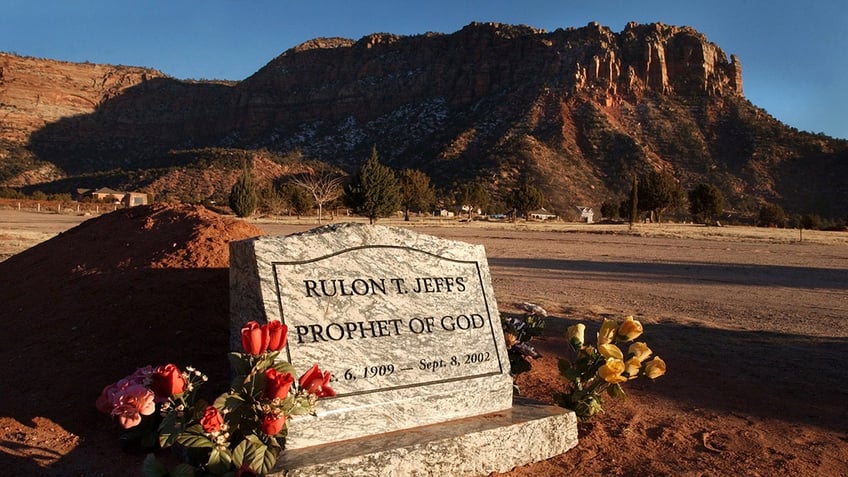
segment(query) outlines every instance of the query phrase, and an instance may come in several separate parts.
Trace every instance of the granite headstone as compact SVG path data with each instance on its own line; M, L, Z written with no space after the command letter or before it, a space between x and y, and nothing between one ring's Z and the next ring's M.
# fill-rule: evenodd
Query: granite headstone
M338 395L320 402L317 421L290 432L286 445L289 449L386 432L504 410L512 406L513 387L502 329L483 247L415 233L407 229L344 223L286 237L260 237L231 243L231 309L235 350L239 348L238 331L245 322L279 320L289 327L288 345L283 354L300 374L316 363L335 376L331 385Z

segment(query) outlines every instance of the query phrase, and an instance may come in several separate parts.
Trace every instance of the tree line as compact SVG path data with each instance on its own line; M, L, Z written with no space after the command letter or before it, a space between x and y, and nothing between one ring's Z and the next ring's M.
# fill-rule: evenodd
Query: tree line
M457 205L471 219L477 211L485 210L491 203L491 197L485 185L478 181L455 184L448 193L438 191L427 174L417 169L406 169L397 171L381 163L376 145L366 162L349 178L327 166L315 166L312 171L296 175L276 190L273 186L258 187L254 182L250 164L245 162L241 172L229 195L229 204L234 213L242 218L250 216L260 209L273 208L273 203L285 201L298 216L317 208L319 223L322 219L324 207L339 200L355 214L368 218L371 224L383 217L388 217L402 211L408 221L412 212L429 213L439 206ZM522 183L515 188L502 206L510 209L513 216L526 216L543 205L544 197L539 189L528 183Z
M326 168L297 176L280 189L280 194L286 197L292 208L300 215L316 207L320 223L323 208L338 199L354 213L369 218L370 223L403 210L405 219L409 220L410 212L432 211L440 204L454 204L471 218L475 212L491 206L492 199L485 185L479 181L455 184L448 193L439 194L432 184L428 175L416 169L406 169L398 172L380 163L376 146L369 158L346 183L343 176ZM694 222L711 225L721 225L719 220L725 212L725 199L719 187L704 181L687 191L669 170L651 170L640 175L634 175L626 198L618 202L607 200L601 206L601 217L613 220L622 218L632 224L643 220L660 223L667 212L686 207ZM844 221L824 219L814 214L790 216L777 204L763 202L755 219L755 225L765 227L788 227L828 230L843 230L846 225ZM545 199L540 189L525 181L513 188L495 209L506 210L511 217L528 217L530 212L543 206ZM260 206L260 200L250 178L250 170L245 168L230 195L230 206L238 216L250 216Z

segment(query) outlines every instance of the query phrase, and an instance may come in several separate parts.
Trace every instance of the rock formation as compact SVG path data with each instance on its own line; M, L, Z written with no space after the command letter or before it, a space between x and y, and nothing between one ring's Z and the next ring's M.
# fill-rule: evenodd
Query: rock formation
M414 167L430 174L438 186L447 187L455 181L484 180L497 198L523 180L540 185L553 208L563 210L577 203L599 205L602 200L621 198L632 174L651 168L671 169L687 188L702 180L717 184L734 207L751 210L760 200L779 201L799 210L848 198L844 181L828 176L828 183L811 188L792 175L807 168L845 170L846 142L799 133L783 125L744 99L740 61L689 27L629 23L619 34L597 24L548 32L526 26L473 23L454 33L407 36L373 34L360 39L316 38L283 53L253 75L236 83L178 81L149 69L92 65L77 65L3 55L0 76L0 108L3 118L0 147L0 185L35 184L107 170L140 170L187 165L182 151L209 148L263 149L284 155L294 150L353 172L376 144L384 163L396 168ZM144 188L147 182L122 177L123 185Z

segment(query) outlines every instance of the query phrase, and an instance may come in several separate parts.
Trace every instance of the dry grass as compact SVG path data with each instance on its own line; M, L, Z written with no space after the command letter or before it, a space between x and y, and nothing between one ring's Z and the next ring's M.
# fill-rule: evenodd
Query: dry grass
M743 226L708 227L694 224L635 224L632 228L626 224L591 224L555 221L521 221L515 222L478 220L470 221L454 218L418 217L405 222L402 218L380 219L377 223L381 225L408 227L454 227L509 231L536 231L560 233L615 234L649 237L745 242L790 243L800 242L830 245L848 245L848 232L766 228ZM0 261L55 236L62 231L69 229L90 218L90 216L0 210ZM319 225L316 217L278 217L262 216L247 221L259 225L301 226L307 228ZM362 217L336 216L322 222L368 222Z
M830 245L848 245L848 232L768 228L745 226L708 227L703 225L670 223L662 224L635 224L631 227L627 224L591 224L572 222L550 221L520 221L516 222L475 220L470 222L454 218L414 218L407 222L400 218L380 219L377 223L381 225L412 227L471 227L485 229L515 231L540 231L564 233L615 234L652 237L730 241L783 243L795 243L800 242ZM318 225L316 217L293 218L283 217L262 217L249 220L255 224ZM367 222L367 219L355 217L336 217L328 222Z

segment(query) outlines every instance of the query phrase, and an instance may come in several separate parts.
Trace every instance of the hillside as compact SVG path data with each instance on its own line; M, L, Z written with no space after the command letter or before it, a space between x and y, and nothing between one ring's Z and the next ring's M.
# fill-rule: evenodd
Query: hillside
M575 205L599 206L602 201L623 198L632 174L651 169L669 169L687 190L704 180L719 186L735 214L751 213L764 201L780 203L787 211L843 218L848 195L848 141L800 132L779 122L744 98L741 60L725 52L691 27L630 23L619 34L596 24L547 32L525 26L473 23L454 33L405 36L377 33L358 40L318 38L286 51L251 76L237 83L179 81L142 68L81 65L0 55L0 113L4 117L0 138L0 184L67 193L82 183L155 192L159 197L210 198L208 181L226 189L235 176L230 165L200 157L209 153L247 155L278 163L293 151L353 172L376 144L383 162L397 169L412 167L425 171L443 189L458 181L483 180L497 198L521 181L528 181L542 189L552 209L563 212Z

